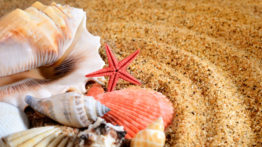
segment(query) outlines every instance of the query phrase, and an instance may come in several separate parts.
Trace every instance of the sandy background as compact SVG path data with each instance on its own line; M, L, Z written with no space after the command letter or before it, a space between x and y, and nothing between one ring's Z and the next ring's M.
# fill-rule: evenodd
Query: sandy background
M175 110L175 118L171 127L167 131L167 146L253 146L251 145L262 146L262 39L262 0L246 0L230 1L214 0L210 1L204 0L188 1L190 0L170 1L129 0L125 1L121 0L71 0L61 1L57 0L56 2L82 8L87 12L87 27L90 32L101 37L101 43L107 42L112 48L117 57L121 59L140 48L142 52L128 69L132 74L143 82L143 87L151 88L164 94L173 102ZM32 0L0 0L0 16L15 8L24 8L35 2ZM120 82L118 89L129 85L128 83ZM104 46L100 48L101 53L105 60ZM50 0L41 2L49 4Z

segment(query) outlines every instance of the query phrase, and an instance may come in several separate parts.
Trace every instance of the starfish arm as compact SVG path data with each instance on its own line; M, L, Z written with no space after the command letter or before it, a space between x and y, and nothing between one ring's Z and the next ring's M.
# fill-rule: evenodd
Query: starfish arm
M113 67L116 68L118 64L118 62L111 50L109 46L106 44L105 43L107 58L108 56L108 61L109 67Z
M133 77L133 76L128 73L129 72L123 71L122 70L118 72L120 73L119 76L120 78L127 81L137 85L141 85L141 82Z
M94 77L105 76L109 76L113 74L113 70L111 68L107 67L108 68L104 68L99 70L92 73L90 73L84 76L87 77Z
M138 54L139 54L140 50L138 50L136 51L124 59L119 62L119 69L124 68L126 68L135 58Z
M108 83L108 87L107 91L109 92L113 91L116 86L117 82L119 78L119 74L115 73L116 74L111 75Z

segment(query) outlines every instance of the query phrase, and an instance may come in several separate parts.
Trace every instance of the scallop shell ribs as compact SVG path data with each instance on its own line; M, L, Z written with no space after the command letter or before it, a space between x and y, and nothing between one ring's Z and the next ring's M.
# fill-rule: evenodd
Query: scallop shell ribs
M130 139L134 137L139 131L144 129L150 124L158 118L162 116L164 123L165 128L172 122L174 112L172 104L165 96L158 92L148 89L141 88L137 87L131 87L133 88L128 88L100 94L94 96L96 100L100 101L101 103L110 108L110 111L102 117L107 121L115 125L125 126L123 127L127 132L126 138Z

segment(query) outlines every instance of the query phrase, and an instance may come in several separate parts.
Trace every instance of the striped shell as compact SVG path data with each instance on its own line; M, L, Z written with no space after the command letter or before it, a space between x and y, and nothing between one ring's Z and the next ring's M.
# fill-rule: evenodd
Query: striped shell
M97 70L103 67L104 63L98 52L100 45L100 38L92 35L86 30L86 15L83 10L67 6L64 6L54 3L48 6L44 5L39 2L36 2L30 7L24 10L18 9L14 10L1 18L0 21L0 101L11 103L23 109L26 105L23 98L27 95L31 95L37 97L47 97L65 92L69 88L74 88L84 93L85 91L85 85L88 80L85 76L86 74Z
M109 111L109 110L110 109L103 105L98 101L96 101L93 97L87 96L74 92L70 92L62 94L61 94L47 98L40 98L42 99L35 98L31 96L27 96L25 100L27 104L35 110L47 116L60 123L65 125L79 128L86 127L92 123L97 120L97 118L102 116Z
M0 138L6 136L20 131L27 130L29 126L28 120L24 112L21 111L16 107L10 104L6 103L0 102Z
M0 146L3 147L11 146L14 147L18 146L21 147L27 147L31 146L38 147L46 147L44 146L53 147L71 147L75 146L80 147L86 146L95 147L115 147L120 146L121 142L122 142L124 137L118 137L123 135L123 129L104 122L104 121L100 119L88 128L88 129L81 131L67 127L53 126L35 128L24 131L19 132L0 139Z
M68 146L73 146L74 141L73 143L75 132L71 129L63 129L58 127L51 126L47 127L43 127L35 128L13 134L2 139L2 145L0 143L0 146L3 146L3 147L8 146L16 147L17 146L21 147L36 146L52 146L50 147L60 146L64 147L67 143Z
M145 129L139 132L138 133L131 141L131 147L163 147L165 143L165 139L164 126L163 120L164 119L160 118L155 121L155 122L150 125Z
M115 125L125 126L123 127L127 132L126 138L130 139L134 137L139 131L144 129L155 120L160 117L163 117L165 128L171 123L173 116L173 112L174 114L172 103L162 94L149 89L145 89L136 87L129 88L100 94L94 96L96 99L106 106L110 108L110 111L102 117L107 121ZM91 93L93 92L88 92Z

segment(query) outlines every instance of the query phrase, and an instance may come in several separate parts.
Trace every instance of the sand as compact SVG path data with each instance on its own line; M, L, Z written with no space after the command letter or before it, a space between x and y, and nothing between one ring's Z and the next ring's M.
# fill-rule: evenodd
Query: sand
M173 124L166 131L167 139L166 146L262 146L262 35L262 0L254 0L225 1L217 0L197 0L193 1L187 0L174 1L168 0L164 1L134 0L96 0L67 0L57 2L83 8L87 13L87 27L90 32L101 37L101 44L108 43L120 61L122 59L136 50L141 48L141 53L129 67L129 71L136 77L142 81L142 87L151 88L166 95L174 103L175 112ZM18 0L0 0L0 16L15 8L24 8L32 4L33 0L22 1ZM127 82L119 81L118 89L129 86ZM100 50L102 56L106 61L104 46ZM49 4L49 0L42 3Z

